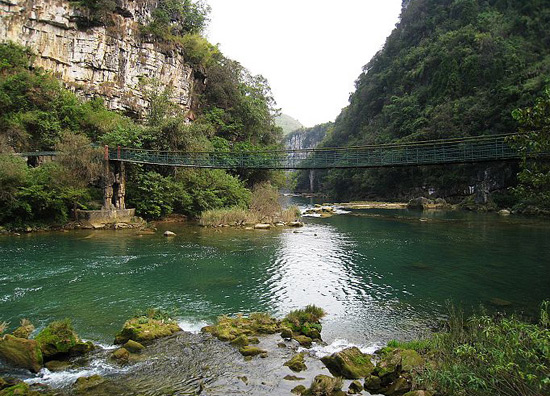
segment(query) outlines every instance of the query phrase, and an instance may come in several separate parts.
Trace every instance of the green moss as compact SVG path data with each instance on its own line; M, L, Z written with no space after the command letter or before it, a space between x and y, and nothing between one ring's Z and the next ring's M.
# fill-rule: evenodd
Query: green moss
M239 349L239 351L242 355L246 357L249 356L254 356L267 353L268 352L260 348L252 346L244 346Z
M374 366L371 361L371 356L364 354L356 347L351 347L335 353L329 356L325 356L321 360L333 375L337 376L341 376L348 379L357 379L367 377L373 372Z
M232 341L244 336L254 336L268 334L273 334L281 330L279 321L267 314L259 313L254 313L247 317L240 315L233 317L222 316L218 319L216 324L212 326L206 326L201 331L210 333L222 341Z
M38 343L34 340L18 338L8 334L0 339L0 358L1 358L13 366L27 369L37 373L42 368L43 360L43 355Z
M122 330L115 336L115 344L124 344L131 340L141 343L149 342L159 338L169 336L181 330L178 324L174 320L165 318L163 319L156 319L154 317L139 316L141 317L135 317L125 322Z
M68 354L71 348L75 347L80 340L73 328L69 318L61 321L55 321L51 323L38 334L35 339L43 353L45 359L48 359L56 355L63 354Z
M1 391L0 392L0 396L15 396L30 395L31 393L29 385L23 382L22 382L13 386L6 388ZM38 394L34 392L33 392L33 394Z
M303 371L307 369L307 367L305 364L304 358L304 354L303 353L299 353L295 355L290 359L290 360L284 363L284 367L285 366L289 367L292 371L297 372Z

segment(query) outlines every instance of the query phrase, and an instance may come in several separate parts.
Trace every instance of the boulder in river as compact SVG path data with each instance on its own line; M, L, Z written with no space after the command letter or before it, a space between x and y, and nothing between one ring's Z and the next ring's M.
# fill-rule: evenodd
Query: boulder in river
M304 335L294 335L293 338L295 340L302 346L308 348L309 348L312 346L312 342L313 342L312 338L308 337Z
M259 223L254 225L254 229L261 230L266 230L271 228L271 225L266 223Z
M22 319L21 322L20 326L12 333L15 337L22 338L29 338L29 337L34 330L35 328L33 324L27 319Z
M123 349L124 348L131 353L140 353L145 347L140 343L131 339L123 345Z
M427 198L423 197L419 197L410 200L407 205L407 209L414 210L422 210L427 209L428 205L433 204L433 201Z
M371 363L372 355L364 354L356 347L351 347L324 357L321 360L333 375L342 377L348 379L357 379L369 376L374 371L374 366L372 362Z
M156 319L154 313L150 316L145 316L135 317L125 322L122 330L115 336L115 344L124 344L131 340L136 341L140 343L149 342L153 340L171 335L182 330L177 323L177 322L171 319L163 318Z
M290 360L284 363L284 367L285 366L289 367L292 371L297 372L303 371L307 369L307 367L305 364L304 358L304 354L303 353L299 353L295 355L290 359Z
M166 237L173 237L177 235L174 232L170 231L165 231L163 235Z
M43 354L45 360L51 360L52 358L64 355L69 355L72 348L76 347L80 341L79 337L72 327L70 320L66 319L65 320L52 322L38 334L35 338Z
M42 368L43 362L43 354L37 341L23 338L19 338L12 335L6 334L0 341L0 358L1 358L11 365L29 370L33 372L38 372Z
M111 358L120 363L126 363L128 362L130 357L130 353L127 349L123 348L120 348L113 352L111 356Z
M252 346L244 346L239 349L239 352L244 356L254 356L267 353L268 352L260 348Z
M325 375L317 375L314 379L309 389L302 393L304 395L325 395L329 396L338 394L341 390L342 384L342 378L335 378Z

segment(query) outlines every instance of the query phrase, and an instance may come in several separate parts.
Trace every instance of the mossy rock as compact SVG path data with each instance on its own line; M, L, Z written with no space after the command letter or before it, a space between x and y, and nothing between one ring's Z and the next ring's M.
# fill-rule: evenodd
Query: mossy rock
M23 382L21 382L17 384L6 388L1 391L0 392L0 396L29 396L40 395L36 392L31 391L29 385Z
M411 385L409 381L403 377L400 377L393 381L384 393L384 395L389 396L399 396L404 394L411 390Z
M239 349L239 352L244 356L254 356L266 353L268 352L260 348L252 346L244 346Z
M2 377L0 377L0 390L4 389L10 386L10 384Z
M292 337L295 340L302 346L307 347L305 348L310 348L312 345L313 340L309 337L302 335L296 335Z
M70 321L66 319L61 321L55 321L51 323L38 334L35 339L42 351L45 360L49 360L59 355L68 355L71 349L81 342Z
M422 367L425 363L425 360L415 350L408 349L400 351L401 359L401 366L403 371L411 372L415 369Z
M385 386L397 379L402 370L401 361L402 361L400 351L399 349L386 348L385 347L381 356L381 360L377 364L375 370L375 374L380 378L382 382L382 386Z
M64 371L72 367L72 363L68 361L64 361L52 360L45 363L45 366L49 371L54 372Z
M432 396L432 393L428 391L424 390L414 390L416 391L411 391L404 394L403 396Z
M292 339L293 335L293 333L291 329L287 327L283 327L281 331L281 337L284 339Z
M106 379L99 375L95 375L88 377L80 377L75 381L74 385L74 389L77 394L85 393L98 387L102 385L106 382Z
M348 390L348 394L359 394L363 391L363 387L361 383L357 380L354 380L350 385Z
M249 344L252 344L256 345L260 343L260 341L258 337L252 337L248 339Z
M131 340L141 343L149 342L159 338L169 336L177 332L181 331L181 329L175 321L169 320L163 320L144 317L140 317L138 318L133 318L125 322L122 330L115 336L115 344L124 344Z
M31 324L30 323L25 325L20 326L12 333L15 337L28 339L32 332L34 331L35 327Z
M120 363L126 363L128 362L130 357L130 353L127 349L123 348L118 349L112 353L111 358L116 361Z
M80 356L90 352L96 349L96 346L90 341L86 341L88 342L77 342L74 346L70 348L69 353L70 356Z
M6 334L0 341L0 357L11 365L29 370L33 372L37 372L42 368L43 362L43 355L40 347L37 341L22 338L18 338L12 335Z
M299 385L295 387L291 390L291 393L298 395L300 395L305 394L305 393L307 390L307 388L303 385Z
M250 344L248 337L245 335L243 334L241 335L230 342L232 346L243 347L249 345L249 342Z
M374 371L374 366L371 361L372 355L364 354L356 347L351 347L322 358L321 360L333 375L343 377L347 379L357 379L369 376Z
M284 367L285 366L289 367L292 371L297 372L303 371L307 369L307 367L305 364L304 358L304 354L303 353L299 353L295 355L290 359L290 360L284 363Z
M378 376L372 375L369 376L365 378L364 389L368 390L370 392L377 392L382 388L382 384L381 380Z
M281 330L279 321L267 314L261 313L253 313L247 317L240 315L233 317L221 316L215 325L203 327L200 331L210 333L222 341L232 341L243 335L250 337L266 334L273 334L278 332Z
M300 377L298 377L294 375L286 375L286 376L282 378L288 381L300 381L305 379L306 378ZM305 387L304 388L305 390Z
M334 395L341 390L342 382L341 378L335 378L325 375L317 375L314 379L309 389L307 389L302 395L315 396L320 396L325 395L329 396Z
M130 340L124 344L123 347L125 349L131 353L139 353L145 348L142 344L138 342L133 340Z

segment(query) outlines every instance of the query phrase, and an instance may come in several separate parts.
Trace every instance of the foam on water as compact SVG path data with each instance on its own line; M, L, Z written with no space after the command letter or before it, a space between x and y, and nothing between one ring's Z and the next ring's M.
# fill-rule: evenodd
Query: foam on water
M200 333L201 329L206 326L208 325L208 323L204 321L200 320L193 320L188 319L184 320L178 320L178 324L180 328L184 331L196 334Z
M48 385L54 388L60 388L68 386L72 384L80 377L88 377L94 375L99 375L104 376L109 374L122 373L128 371L128 368L123 368L109 364L103 359L98 359L91 361L88 367L73 369L57 372L52 372L45 368L43 368L35 377L24 380L29 384L40 383Z
M299 348L299 351L308 351L315 356L319 358L338 352L351 347L356 347L360 349L362 353L371 354L377 350L384 346L381 344L361 345L352 343L344 339L335 339L331 344L325 345L318 344L314 344L312 348L308 349L303 348Z

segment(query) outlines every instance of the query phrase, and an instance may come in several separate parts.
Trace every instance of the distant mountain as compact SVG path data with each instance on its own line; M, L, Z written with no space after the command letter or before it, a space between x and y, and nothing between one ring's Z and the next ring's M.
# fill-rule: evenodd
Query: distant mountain
M284 114L281 114L281 115L275 118L276 125L282 128L283 130L283 135L286 135L298 129L303 128L303 125L297 120L288 115Z

